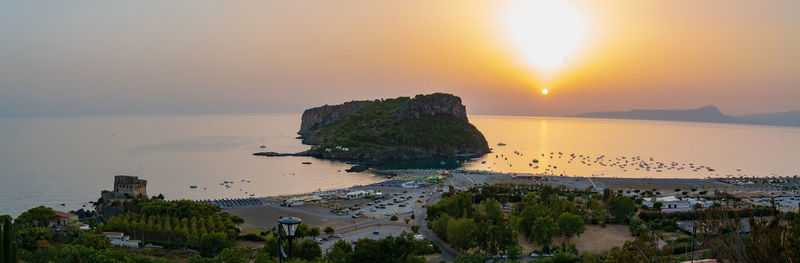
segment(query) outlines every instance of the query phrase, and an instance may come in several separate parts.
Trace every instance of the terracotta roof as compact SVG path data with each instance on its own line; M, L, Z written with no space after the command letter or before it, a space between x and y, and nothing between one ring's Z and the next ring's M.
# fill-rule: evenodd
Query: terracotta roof
M56 210L53 210L57 216L62 217L63 217L67 218L76 216L76 215L69 213Z

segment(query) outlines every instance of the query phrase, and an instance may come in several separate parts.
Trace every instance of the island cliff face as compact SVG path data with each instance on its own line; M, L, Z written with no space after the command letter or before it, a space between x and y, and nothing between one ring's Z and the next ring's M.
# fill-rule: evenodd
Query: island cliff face
M371 102L365 101L352 101L343 104L330 106L328 105L305 110L301 118L301 127L298 133L303 140L303 144L319 144L319 142L315 142L311 140L312 132L324 126L337 122L355 113Z
M467 120L466 109L459 97L448 94L437 93L428 95L418 95L414 98L404 97L371 101L355 101L333 106L328 105L307 110L303 113L301 127L298 133L305 144L313 145L310 153L315 156L326 158L381 162L385 161L467 156L478 156L489 152L489 148L484 136Z

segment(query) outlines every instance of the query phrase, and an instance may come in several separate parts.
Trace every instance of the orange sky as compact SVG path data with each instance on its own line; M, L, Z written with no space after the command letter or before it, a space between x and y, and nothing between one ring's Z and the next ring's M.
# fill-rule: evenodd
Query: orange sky
M575 1L573 5L581 9L588 33L569 63L544 81L542 74L521 58L520 50L508 38L502 23L509 1L416 1L398 0L376 1L187 1L133 2L82 1L75 3L4 2L0 4L0 116L176 113L299 112L308 107L351 100L401 96L442 91L461 95L471 114L559 115L601 110L627 110L633 108L692 108L710 104L719 106L724 113L736 114L798 110L800 103L800 1L709 0L705 1ZM543 82L549 83L550 95L540 95Z

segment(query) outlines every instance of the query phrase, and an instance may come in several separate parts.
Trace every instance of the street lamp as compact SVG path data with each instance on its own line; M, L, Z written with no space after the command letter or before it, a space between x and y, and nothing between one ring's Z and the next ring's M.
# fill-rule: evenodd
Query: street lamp
M302 221L302 219L295 217L286 217L278 220L279 257L279 263L283 258L287 258L291 257L292 247L292 242L294 238L296 231L298 227ZM283 234L288 239L289 251L288 255L284 251L282 244Z

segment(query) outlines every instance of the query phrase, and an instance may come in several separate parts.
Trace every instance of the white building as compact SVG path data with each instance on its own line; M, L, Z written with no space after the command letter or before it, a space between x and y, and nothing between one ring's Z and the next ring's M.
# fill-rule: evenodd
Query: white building
M692 207L690 202L686 200L682 200L674 196L668 196L655 198L649 200L645 199L642 203L644 205L652 208L654 203L658 202L662 203L661 212L670 212L689 211Z
M650 199L644 199L642 203L644 205L652 208L654 203L658 202L662 203L661 212L682 212L689 211L693 209L697 206L702 206L702 208L707 208L713 205L716 201L699 198L680 198L673 196L667 196Z
M113 246L123 246L127 247L138 248L140 245L141 241L139 240L133 240L128 238L130 237L123 234L125 233L119 232L104 232L103 234L110 239L112 247Z
M371 191L358 190L356 191L349 192L346 194L346 198L353 199L358 198L365 197L371 194L373 192Z

